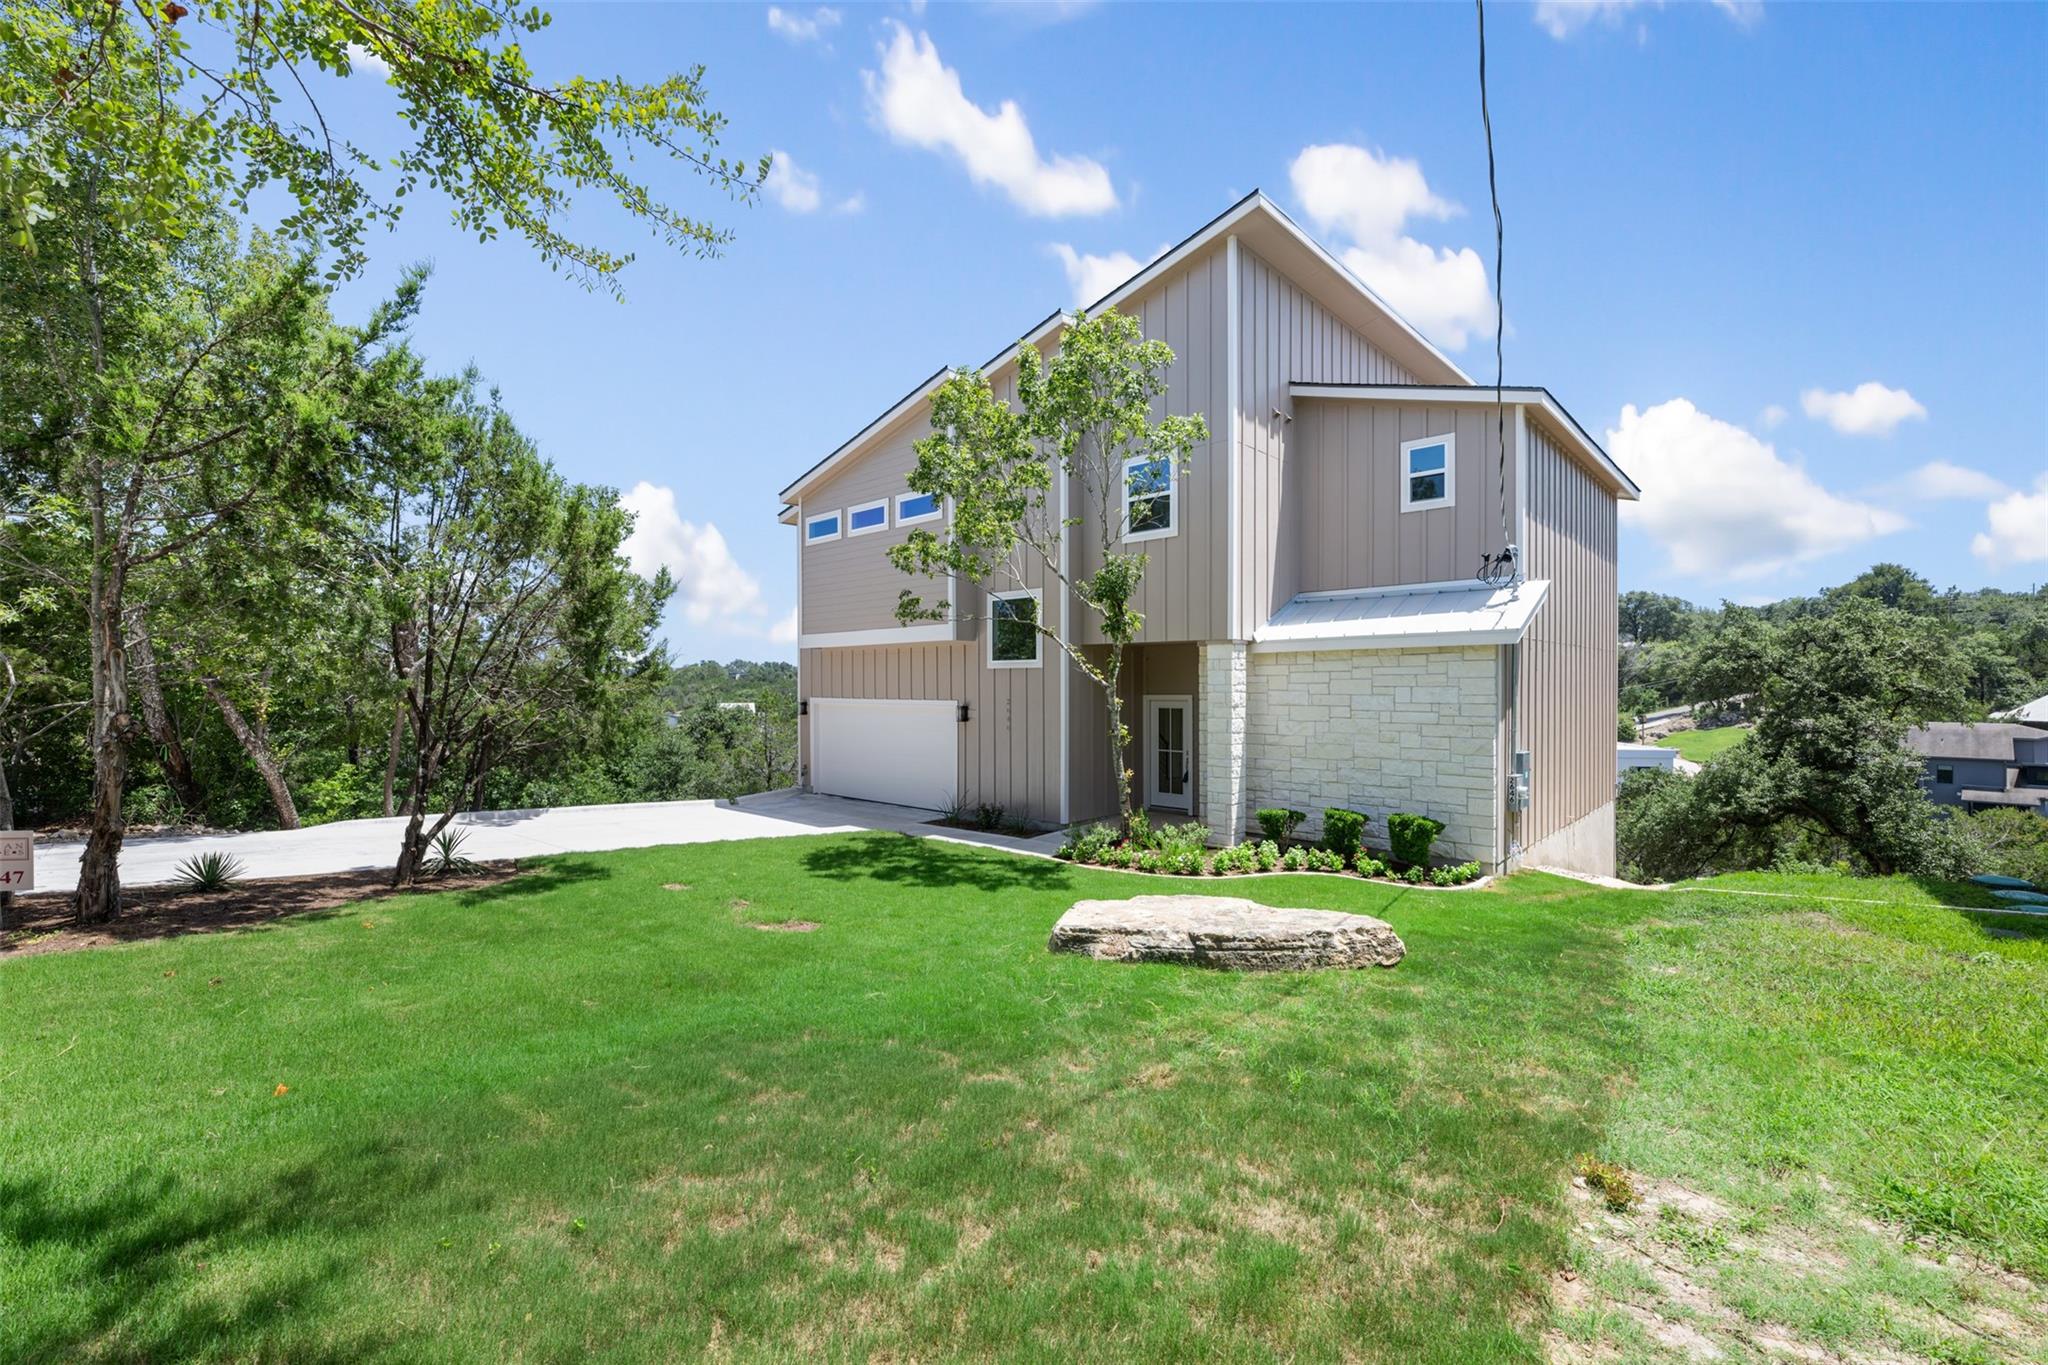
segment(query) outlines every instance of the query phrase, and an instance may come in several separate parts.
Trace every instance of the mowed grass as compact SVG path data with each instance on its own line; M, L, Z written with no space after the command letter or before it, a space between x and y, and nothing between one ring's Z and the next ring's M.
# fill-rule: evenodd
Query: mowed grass
M1704 763L1742 742L1749 730L1744 726L1726 726L1709 729L1692 729L1680 731L1657 738L1653 742L1661 747L1676 748L1682 757L1695 763Z
M1044 938L1075 899L1162 890L1160 882L886 834L694 846L555 860L527 879L258 930L0 963L0 1359L1541 1358L1562 1321L1575 1341L1642 1344L1633 1320L1597 1306L1559 1312L1552 1293L1559 1267L1585 1262L1583 1208L1568 1182L1582 1151L1708 1185L1768 1217L1820 1222L1825 1199L1772 1214L1779 1181L2036 1274L2048 1266L2040 1152L2047 1143L2048 947L1924 908L1601 890L1520 876L1495 891L1436 893L1309 876L1198 885L1275 903L1358 910L1391 920L1410 948L1397 970L1246 977L1051 956ZM1810 1335L1858 1341L1889 1328L1816 1308ZM1764 1276L1740 1301L1769 1312L1791 1291Z

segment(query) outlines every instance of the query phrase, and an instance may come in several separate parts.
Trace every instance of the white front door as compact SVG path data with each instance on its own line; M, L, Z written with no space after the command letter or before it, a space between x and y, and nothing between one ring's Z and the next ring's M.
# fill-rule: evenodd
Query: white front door
M1146 755L1146 805L1156 807L1191 811L1190 786L1192 767L1191 698L1184 696L1158 696L1145 698L1144 727L1141 739Z

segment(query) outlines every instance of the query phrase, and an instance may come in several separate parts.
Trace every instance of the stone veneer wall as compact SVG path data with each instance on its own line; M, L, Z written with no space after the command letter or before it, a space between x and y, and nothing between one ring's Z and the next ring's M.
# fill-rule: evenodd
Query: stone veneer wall
M1213 843L1233 845L1241 841L1248 819L1246 798L1249 655L1247 646L1238 642L1204 642L1198 646L1197 753L1200 818L1208 825Z
M1306 833L1318 832L1323 808L1342 805L1368 813L1367 844L1386 847L1385 816L1398 810L1430 815L1447 825L1433 850L1444 860L1496 861L1498 786L1496 746L1500 670L1495 648L1479 647L1383 651L1279 652L1250 654L1246 693L1246 810L1286 806L1309 813Z

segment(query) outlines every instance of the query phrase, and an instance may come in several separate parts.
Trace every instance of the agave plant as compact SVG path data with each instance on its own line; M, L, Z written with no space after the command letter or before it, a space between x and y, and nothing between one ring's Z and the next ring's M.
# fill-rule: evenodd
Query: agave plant
M431 852L427 857L425 870L429 876L472 875L481 870L477 863L463 855L462 849L469 831L450 828L435 837Z
M220 851L211 851L195 855L180 864L173 880L182 890L202 892L227 890L237 885L242 878L243 867L239 859Z

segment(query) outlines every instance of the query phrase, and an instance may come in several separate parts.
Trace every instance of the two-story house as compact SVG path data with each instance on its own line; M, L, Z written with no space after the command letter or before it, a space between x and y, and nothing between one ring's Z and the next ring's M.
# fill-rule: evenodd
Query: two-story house
M2008 805L2048 815L2048 731L2029 724L1936 722L1907 731L1906 748L1921 758L1925 766L1921 784L1932 802L1975 810Z
M1613 872L1617 502L1637 488L1545 388L1508 387L1502 407L1260 193L1255 191L1094 304L1130 313L1175 352L1165 410L1204 414L1210 435L1185 470L1128 496L1121 536L1150 554L1139 601L1146 623L1124 673L1135 799L1160 814L1200 818L1220 843L1240 840L1257 808L1287 805L1310 813L1309 832L1329 805L1367 811L1369 843L1392 811L1424 812L1445 822L1439 852L1497 868L1527 862ZM885 548L948 511L905 485L940 370L782 490L782 520L799 534L800 778L814 791L928 807L988 803L1026 820L1063 824L1115 814L1114 771L1099 689L1053 645L1000 618L1033 611L1065 641L1102 643L1053 579L994 596L965 581L943 585L954 620L903 626L892 615L901 589L935 592L887 563ZM1475 579L1482 557L1520 546L1519 581L1495 588ZM1050 355L1064 322L1055 313L1022 340ZM999 394L1015 380L1014 347L985 366Z

